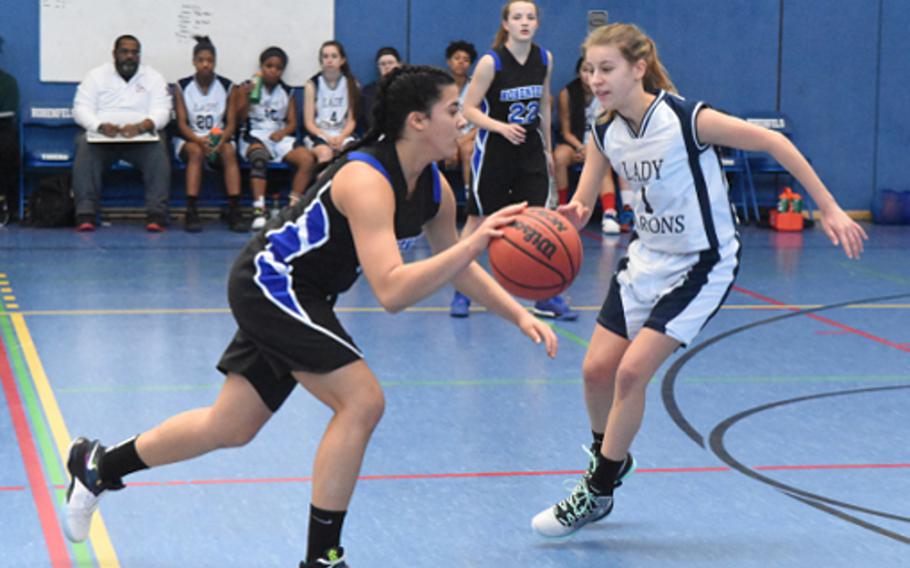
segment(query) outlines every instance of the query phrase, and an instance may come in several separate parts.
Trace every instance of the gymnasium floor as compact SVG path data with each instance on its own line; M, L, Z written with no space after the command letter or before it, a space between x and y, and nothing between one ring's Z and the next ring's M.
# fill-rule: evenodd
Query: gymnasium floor
M587 462L581 448L590 438L581 395L580 365L608 279L628 237L603 239L595 228L584 231L584 270L569 294L583 316L554 326L562 343L554 362L505 323L482 311L460 321L447 316L448 288L396 317L383 313L363 280L339 302L342 319L385 387L388 408L367 455L343 536L351 567L447 567L909 566L910 550L910 228L866 226L871 236L861 262L852 262L825 240L819 227L797 235L744 226L744 262L734 293L693 345L670 360L653 379L643 428L633 447L640 468L619 491L612 516L563 541L545 540L530 530L531 516L564 496ZM224 298L227 268L246 239L213 222L198 236L174 228L157 236L124 222L91 234L12 227L0 229L0 285L2 292L0 371L5 397L0 405L0 566L249 567L295 566L304 554L311 460L329 412L300 389L249 446L130 476L128 490L106 496L89 544L70 546L56 520L66 481L61 456L73 435L86 435L113 444L183 410L211 403L222 380L214 365L235 329Z

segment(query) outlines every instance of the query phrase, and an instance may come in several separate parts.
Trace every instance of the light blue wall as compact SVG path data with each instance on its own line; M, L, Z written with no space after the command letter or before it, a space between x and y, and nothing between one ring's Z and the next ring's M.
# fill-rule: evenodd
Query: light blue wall
M910 146L910 117L903 110L910 85L910 69L906 54L910 52L910 4L905 0L829 0L823 3L808 0L656 0L586 1L540 0L542 18L538 41L553 52L557 65L553 82L554 92L571 79L589 9L608 9L612 21L634 21L655 38L663 61L681 92L689 98L704 99L716 107L738 115L775 108L790 116L797 141L841 203L848 209L868 209L876 186L910 190L910 185L901 165ZM501 4L492 0L383 0L336 0L336 37L345 44L353 70L363 84L376 79L373 56L379 46L394 45L410 62L444 65L444 49L450 40L461 38L473 42L481 53L488 49L497 28ZM6 40L0 66L18 77L24 105L71 99L75 85L43 84L38 81L38 2L4 2L0 34ZM294 57L317 57L313 54L290 54Z

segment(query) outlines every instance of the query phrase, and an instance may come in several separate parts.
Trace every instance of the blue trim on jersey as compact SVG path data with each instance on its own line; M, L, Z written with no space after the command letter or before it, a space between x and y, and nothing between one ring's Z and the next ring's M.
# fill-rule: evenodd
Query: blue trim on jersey
M226 93L230 93L232 85L232 81L229 79L222 76L216 74L216 80L221 83Z
M433 183L433 195L435 203L439 204L441 199L441 183L440 174L438 166L435 162L431 163L431 167Z
M377 158L369 154L357 151L348 153L348 161L361 161L367 163L382 174L386 178L390 185L394 185L389 174L383 165L379 161Z
M502 67L502 62L497 52L491 50L486 53L489 55L491 55L494 60L494 66L496 72L501 71Z
M542 62L545 67L548 67L549 63L549 55L547 50L540 46L538 46L541 52L541 58Z
M701 151L699 150L693 129L693 112L699 108L698 103L691 103L679 97L669 96L663 98L677 116L680 123L687 152L689 166L695 186L699 206L709 245L715 251L719 249L719 243L712 213L710 199L706 181L700 162Z
M190 76L179 79L177 83L181 90L181 91L185 91L188 85L193 81L194 77L195 76Z

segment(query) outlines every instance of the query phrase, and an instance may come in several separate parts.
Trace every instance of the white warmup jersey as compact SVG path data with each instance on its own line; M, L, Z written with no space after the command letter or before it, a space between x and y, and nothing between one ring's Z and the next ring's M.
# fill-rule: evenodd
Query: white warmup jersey
M246 131L258 138L256 132L271 133L286 127L288 110L292 96L291 88L282 81L277 84L270 92L263 84L259 103L250 103Z
M232 85L231 81L217 74L214 80L205 93L192 76L181 79L178 83L187 111L187 117L189 125L193 132L199 135L207 135L215 126L224 129L228 98Z
M594 126L595 142L619 176L625 179L634 193L635 229L641 244L652 250L666 253L685 254L711 249L717 250L735 239L735 222L728 196L728 188L717 151L713 146L702 144L698 139L695 121L699 111L707 107L702 102L692 102L661 90L643 117L639 132L635 132L626 120L616 113L607 124Z
M240 152L242 156L247 156L250 145L256 143L261 144L269 151L272 161L279 162L294 148L295 140L294 136L286 136L277 142L272 140L269 135L286 127L290 103L293 96L292 89L281 80L271 91L263 86L259 103L250 103L248 116L240 142Z
M321 73L315 77L315 122L318 128L330 136L336 136L341 134L346 122L350 102L348 94L347 80L345 76L341 75L334 89L330 89Z

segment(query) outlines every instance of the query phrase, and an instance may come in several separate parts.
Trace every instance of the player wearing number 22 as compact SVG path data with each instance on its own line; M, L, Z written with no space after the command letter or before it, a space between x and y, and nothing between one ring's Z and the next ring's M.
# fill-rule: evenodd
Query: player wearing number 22
M500 27L491 50L480 58L464 99L465 117L479 127L471 164L473 181L467 205L468 217L462 235L467 236L479 225L482 218L511 203L526 201L532 206L545 206L549 191L550 107L549 103L550 81L553 59L549 51L532 42L538 27L538 11L535 2L512 0L503 7ZM558 297L537 302L534 310L537 315L562 319L574 319L578 316ZM468 316L469 299L456 291L450 315L457 317Z

